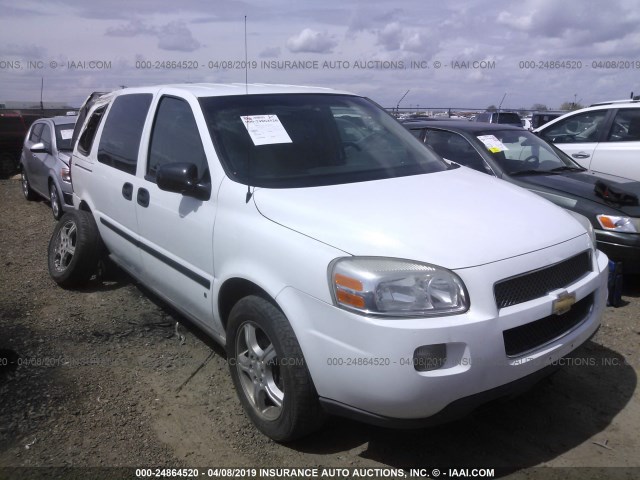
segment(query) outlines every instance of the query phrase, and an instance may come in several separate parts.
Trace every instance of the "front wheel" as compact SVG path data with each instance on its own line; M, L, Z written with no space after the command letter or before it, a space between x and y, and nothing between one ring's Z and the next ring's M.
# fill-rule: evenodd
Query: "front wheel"
M84 211L75 210L65 213L56 225L48 246L48 267L50 275L56 283L64 287L74 287L81 286L87 282L95 272L99 257L100 245L98 228L91 213Z
M26 200L30 200L28 201L34 200L35 196L34 192L31 188L27 175L23 167L21 174L21 185L23 194Z
M55 220L59 220L62 216L63 212L60 196L54 183L51 183L49 188L50 200L51 207L53 216Z
M230 314L227 332L227 351L231 375L244 409L258 429L273 440L284 442L294 440L310 433L321 426L324 416L301 350L290 324L282 312L270 302L259 296L249 296L240 300L233 308Z

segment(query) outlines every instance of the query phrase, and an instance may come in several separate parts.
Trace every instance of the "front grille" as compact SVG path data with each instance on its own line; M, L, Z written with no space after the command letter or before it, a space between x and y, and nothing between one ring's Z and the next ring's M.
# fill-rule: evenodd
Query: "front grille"
M589 251L585 251L559 263L500 281L494 285L494 294L498 308L503 308L521 303L544 296L551 291L564 288L573 283L591 271L591 259Z
M552 341L564 335L582 322L588 315L592 309L594 294L590 295L575 303L569 311L561 315L554 314L524 325L503 331L503 335L506 354L511 357L520 355L537 348Z

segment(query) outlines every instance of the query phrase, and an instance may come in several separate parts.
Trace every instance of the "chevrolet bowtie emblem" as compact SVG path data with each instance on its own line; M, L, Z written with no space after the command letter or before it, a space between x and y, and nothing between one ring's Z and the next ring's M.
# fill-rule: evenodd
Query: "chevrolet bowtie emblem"
M553 302L552 307L552 313L556 315L561 315L569 311L576 302L576 298L575 293L570 294L565 291L559 294Z

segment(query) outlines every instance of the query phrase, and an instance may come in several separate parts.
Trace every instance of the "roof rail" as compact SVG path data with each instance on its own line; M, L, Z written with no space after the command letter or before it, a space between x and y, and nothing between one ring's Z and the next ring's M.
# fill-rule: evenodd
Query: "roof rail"
M640 99L636 97L633 98L635 99L615 100L609 101L599 102L589 105L590 107L606 105L618 104L631 103L640 103Z

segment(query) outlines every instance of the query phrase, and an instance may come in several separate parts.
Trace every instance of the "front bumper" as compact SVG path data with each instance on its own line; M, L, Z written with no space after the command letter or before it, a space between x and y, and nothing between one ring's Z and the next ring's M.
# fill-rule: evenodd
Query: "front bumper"
M610 231L596 230L597 247L607 255L612 260L623 263L623 269L624 273L640 273L640 234L611 232Z
M560 337L518 357L507 357L505 350L503 331L550 316L556 296L552 294L498 310L493 295L493 286L496 281L557 262L584 250L589 244L584 236L550 248L491 264L455 271L464 281L469 292L471 307L465 314L433 318L391 319L370 318L345 311L292 288L283 290L277 299L295 330L318 394L328 411L357 412L360 417L409 420L430 417L466 397L485 398L482 394L527 377L538 378L537 374L575 349L595 333L606 304L607 258L601 253L593 254L593 271L565 289L579 301L593 295L592 307L583 320ZM414 368L413 353L419 346L446 343L447 357L443 367L421 373Z

